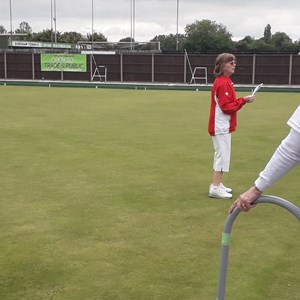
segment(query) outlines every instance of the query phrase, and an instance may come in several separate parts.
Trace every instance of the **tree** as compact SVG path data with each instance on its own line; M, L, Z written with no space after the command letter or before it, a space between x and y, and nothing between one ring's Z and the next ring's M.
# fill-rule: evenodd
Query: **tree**
M92 36L92 34L87 34L87 39L88 41L101 42L107 42L107 38L101 33L98 33L94 32Z
M264 30L264 39L265 43L270 43L272 38L271 28L270 24L267 24L267 25Z
M150 41L153 42L159 42L160 44L160 49L163 50L176 50L177 35L171 34L167 35L159 35L155 37ZM178 38L179 45L178 49L182 50L183 48L183 44L185 40L185 35L179 33Z
M248 35L249 36L245 36L242 40L240 40L234 44L236 45L235 46L238 51L248 51L250 47L250 44L254 42L252 41L254 41L256 40L252 37Z
M127 38L123 38L118 41L122 43L124 42L128 43L135 42L135 40L134 39L130 37L125 37Z
M160 49L163 50L176 50L176 36L172 34L168 34L170 35L159 35L150 40L152 41L150 42L159 42L160 44Z
M285 33L281 32L277 32L272 36L271 43L273 45L274 45L277 51L280 50L290 50L294 48L294 45L292 39Z
M300 54L300 39L298 39L298 40L294 42L296 54L297 52L299 56Z
M132 48L135 42L136 41L132 38L130 37L126 37L121 39L120 39L116 46L111 45L109 49L110 50L111 50L115 47L117 47L119 49L127 49L125 50L131 49L131 46Z
M19 37L15 37L16 40L31 40L32 38L32 29L28 23L24 21L19 24L19 28L15 30L15 33L20 34L24 34L27 36Z
M234 50L234 44L232 40L232 33L228 32L226 27L221 24L217 24L216 22L208 20L204 20L200 21L197 20L193 23L187 25L185 29L186 37L185 48L189 50Z
M19 24L19 28L18 29L17 28L15 32L18 33L23 33L30 34L32 33L32 29L28 23L24 21Z
M33 41L46 42L50 42L52 41L52 37L53 33L52 30L48 29L47 29L40 32L36 33L33 34L32 39ZM57 39L58 41L60 37L60 33L58 32L57 32Z
M6 34L7 32L7 31L3 25L0 25L0 34Z
M271 44L267 44L264 40L264 38L260 38L262 39L255 40L248 45L248 49L255 52L274 52L276 51L275 47Z
M82 34L75 32L65 32L59 36L59 42L64 43L78 44L77 43L77 42L86 40L86 36L85 38Z

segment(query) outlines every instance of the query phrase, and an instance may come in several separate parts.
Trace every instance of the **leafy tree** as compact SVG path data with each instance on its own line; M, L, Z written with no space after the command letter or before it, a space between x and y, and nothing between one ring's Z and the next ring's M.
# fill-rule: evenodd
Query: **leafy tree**
M163 50L176 50L177 35L171 34L167 35L159 35L155 37L150 41L153 42L159 42L160 44L160 49ZM185 40L185 35L179 33L178 38L179 45L178 49L183 49L183 44Z
M97 33L95 32L92 34L87 34L87 36L86 40L92 42L92 45L93 49L110 50L111 50L111 45L109 44L104 45L94 44L94 42L107 42L107 38L101 33Z
M135 40L133 38L129 37L125 37L125 38L120 39L117 45L117 48L120 49L127 49L125 50L131 49L131 46L135 45L130 43L135 43ZM114 49L113 48L113 45L111 45L110 50Z
M298 54L299 56L300 54L300 39L298 39L298 40L294 42L295 50Z
M65 32L59 36L59 42L64 43L78 44L77 43L77 42L86 40L86 36L85 38L82 34L75 32Z
M235 43L235 46L238 51L248 51L249 49L249 45L254 41L256 40L252 37L248 35L249 36L246 36L241 40Z
M18 29L17 28L15 32L18 33L25 33L30 34L32 33L32 29L28 23L24 21L19 24L19 28Z
M292 39L285 33L281 32L277 32L272 36L271 43L275 47L277 51L280 50L290 50L294 48L294 45Z
M151 42L159 42L160 44L160 49L163 50L176 50L176 36L172 34L168 34L170 35L159 35L152 39Z
M234 44L232 40L232 33L228 32L226 27L222 24L218 24L214 21L206 20L198 21L198 20L193 23L187 25L185 29L186 37L185 48L189 50L234 50Z
M274 46L271 44L267 44L264 40L264 38L260 38L262 39L255 40L251 42L248 46L248 49L252 51L263 52L274 52L275 50Z
M13 39L20 40L32 40L32 29L29 24L29 23L24 21L19 24L19 28L15 30L15 33L20 34L26 34L26 36L22 36L16 37Z
M92 36L92 34L87 34L87 39L88 41L101 42L107 42L107 38L101 33L98 33L94 32Z
M135 42L135 40L134 39L130 37L125 37L127 38L123 38L118 41L121 42L129 42L127 43Z
M271 28L270 24L267 24L267 25L264 30L264 39L265 43L270 43L270 42L272 38Z
M142 44L136 43L134 39L130 37L125 37L127 38L120 39L117 45L118 47L118 49L124 49L128 50L132 48L132 45L134 50L153 50L153 46L150 42L148 43L140 43ZM113 49L113 46L110 48ZM136 44L130 44L133 43L134 43Z
M248 35L244 37L243 41L244 41L249 44L253 42L254 41L256 40L252 37Z
M46 42L51 42L53 37L53 31L49 29L47 29L37 33L34 33L32 39L33 41ZM60 32L57 32L57 39L59 42L60 36Z
M7 32L7 31L3 25L0 25L0 34L6 34Z

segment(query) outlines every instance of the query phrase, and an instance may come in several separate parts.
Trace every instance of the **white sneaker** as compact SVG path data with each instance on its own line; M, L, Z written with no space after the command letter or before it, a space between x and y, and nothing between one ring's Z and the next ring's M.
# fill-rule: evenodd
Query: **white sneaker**
M226 191L226 190L221 187L221 185L217 187L214 187L211 183L209 190L209 197L214 198L224 199L228 199L232 198L232 194L227 192Z
M232 189L225 186L221 183L220 182L220 187L224 189L227 193L232 193Z

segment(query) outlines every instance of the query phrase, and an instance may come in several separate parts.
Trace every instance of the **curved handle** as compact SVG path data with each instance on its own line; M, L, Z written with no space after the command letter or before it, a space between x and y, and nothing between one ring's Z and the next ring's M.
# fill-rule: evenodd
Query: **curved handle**
M300 222L300 209L296 206L290 202L282 198L274 196L268 195L265 196L262 196L258 198L255 202L256 203L270 203L275 204L284 208L291 212Z
M274 196L268 195L264 196L262 196L258 198L253 202L258 204L263 203L268 203L277 205L282 207L286 209L290 212L300 221L300 209L296 206L290 202L282 198ZM241 212L236 206L232 213L229 214L226 221L224 229L225 234L226 233L230 233L233 223L240 212Z
M225 300L225 292L227 272L228 266L229 248L231 233L232 226L234 222L240 211L236 206L232 213L229 214L226 220L222 237L222 245L221 260L219 278L218 289L218 293L217 300ZM300 221L300 209L296 206L288 201L282 198L274 196L266 195L267 196L262 196L257 199L254 203L260 204L261 203L268 203L275 204L282 207L286 209L290 212Z

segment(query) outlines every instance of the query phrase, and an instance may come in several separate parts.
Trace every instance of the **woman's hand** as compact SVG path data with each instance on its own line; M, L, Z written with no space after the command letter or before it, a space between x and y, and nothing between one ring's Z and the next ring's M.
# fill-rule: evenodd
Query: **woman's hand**
M232 204L229 210L230 213L232 213L235 207L238 207L239 210L247 212L248 211L255 206L257 205L252 203L257 199L257 198L261 196L262 192L259 190L254 186L247 191L239 196L237 200Z
M255 95L247 95L249 96L245 96L244 98L248 104L249 103L250 103L254 101L255 99Z

